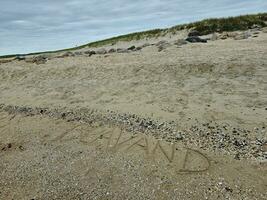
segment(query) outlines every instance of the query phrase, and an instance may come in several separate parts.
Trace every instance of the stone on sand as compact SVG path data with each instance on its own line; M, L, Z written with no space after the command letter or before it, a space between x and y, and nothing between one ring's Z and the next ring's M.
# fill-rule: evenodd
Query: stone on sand
M200 37L196 36L191 36L187 38L186 37L186 41L193 43L207 43L207 40L205 39L201 39Z

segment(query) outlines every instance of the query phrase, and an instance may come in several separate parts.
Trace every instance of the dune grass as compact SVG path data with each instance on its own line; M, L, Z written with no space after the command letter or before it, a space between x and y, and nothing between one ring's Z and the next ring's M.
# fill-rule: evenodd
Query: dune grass
M44 53L53 53L69 51L81 49L87 47L99 47L110 44L114 44L120 41L127 41L138 40L146 38L153 38L157 37L162 36L168 33L174 33L181 30L188 29L196 29L202 35L203 35L215 32L234 31L242 30L246 30L250 28L254 25L258 25L262 27L267 26L267 13L258 13L260 14L244 15L235 17L219 18L213 18L191 23L179 25L170 28L162 29L157 29L140 32L133 33L119 36L106 39L71 48L54 51L39 52L27 54L28 55L36 55ZM0 58L11 58L19 55L17 54L13 55L0 56Z
M193 23L191 23L185 26L187 28L193 28L200 32L201 35L209 34L214 32L233 31L246 30L253 26L254 25L258 25L262 27L266 26L267 18L267 13L262 13L264 14L250 15L245 15L236 17L220 18L216 19L216 18L212 19L208 19Z

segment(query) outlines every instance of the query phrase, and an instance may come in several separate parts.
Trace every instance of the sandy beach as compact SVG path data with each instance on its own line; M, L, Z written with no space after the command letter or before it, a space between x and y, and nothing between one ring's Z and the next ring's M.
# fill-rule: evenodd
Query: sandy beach
M193 199L266 199L267 193L267 76L267 33L260 31L256 37L240 40L230 38L198 43L177 44L177 40L183 38L188 32L182 31L174 35L168 35L155 39L119 43L95 49L84 49L74 52L72 56L67 56L62 53L48 55L44 64L37 64L27 60L12 60L0 62L0 199ZM135 51L113 52L109 49L126 49L132 46L143 47ZM85 53L90 50L97 51L93 56Z

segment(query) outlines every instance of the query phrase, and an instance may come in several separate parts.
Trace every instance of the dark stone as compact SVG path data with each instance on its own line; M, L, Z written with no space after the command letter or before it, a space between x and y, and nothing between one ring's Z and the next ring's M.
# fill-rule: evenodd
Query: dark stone
M15 59L19 61L25 60L25 56L18 55L20 56L16 56Z
M186 41L193 43L207 43L207 40L205 39L201 39L200 37L196 36L191 36L187 38Z
M61 56L66 57L74 56L76 55L72 52L66 52Z
M225 187L225 190L228 192L234 192L232 191L234 190L229 187Z
M47 57L43 55L40 55L33 58L33 63L38 64L38 65L41 64L45 64L47 62L48 58Z
M164 48L163 46L159 46L158 48L158 52L160 52L165 49Z
M200 33L196 30L192 30L188 33L188 37L196 36L200 36Z
M234 159L239 160L240 160L240 156L238 152L234 157Z
M158 48L158 50L159 52L166 49L166 48L170 46L170 45L171 44L166 41L159 41L159 42L155 44Z
M82 54L82 52L78 51L73 53L77 56L83 55Z
M116 50L112 48L112 49L109 50L108 53L112 53L116 52Z
M132 46L127 49L128 50L135 50L136 47L134 46Z
M89 57L96 54L96 52L94 51L90 51L89 55L88 53Z
M168 45L169 43L167 41L163 40L158 42L154 45L159 46Z
M23 146L21 145L20 144L19 148L22 152L23 151L25 150Z
M97 53L95 51L91 51L89 56L94 55Z
M97 53L94 51L88 50L90 51L85 51L84 54L87 54L89 57Z
M135 51L139 51L143 48L141 47L137 47L136 46Z

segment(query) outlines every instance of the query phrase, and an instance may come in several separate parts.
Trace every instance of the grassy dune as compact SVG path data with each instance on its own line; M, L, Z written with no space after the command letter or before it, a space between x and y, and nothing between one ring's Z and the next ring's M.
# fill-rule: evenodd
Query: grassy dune
M232 31L245 30L249 29L253 25L259 25L263 27L267 26L266 21L267 23L267 13L259 13L261 14L245 15L233 17L221 18L213 18L191 23L187 24L178 25L170 28L162 29L157 29L140 32L133 33L119 36L106 39L90 43L76 47L54 51L39 52L27 54L28 55L37 55L43 53L53 53L74 50L81 49L87 47L100 47L104 45L111 44L121 41L126 41L139 40L145 38L149 38L158 37L164 35L168 33L174 33L181 30L193 28L200 32L201 35L203 35L215 32ZM18 55L12 55L0 56L0 58L10 58Z

